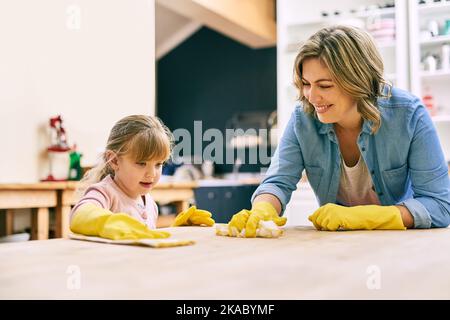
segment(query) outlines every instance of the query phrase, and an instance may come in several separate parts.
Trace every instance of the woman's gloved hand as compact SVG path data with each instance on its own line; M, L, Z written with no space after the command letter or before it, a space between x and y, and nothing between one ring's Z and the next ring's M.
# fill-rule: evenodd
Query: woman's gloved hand
M242 230L245 229L245 237L256 237L257 230L260 221L272 221L278 226L282 226L286 223L287 219L284 217L280 217L272 204L268 202L264 201L260 201L253 204L251 210L242 210L234 215L228 224L229 234L233 236L236 236L241 233Z
M395 206L361 205L362 206L347 207L329 203L316 210L308 219L313 223L317 230L333 231L340 230L359 230L363 229L368 230L379 229L404 230L406 229L402 220L400 210Z
M172 227L181 226L194 226L192 225L201 226L199 225L213 226L215 222L212 218L212 214L205 210L201 210L196 208L196 206L192 206L186 210L179 213L173 222Z
M106 209L90 204L84 204L77 209L71 221L70 228L72 232L89 236L98 236L104 238L115 240L157 239L170 237L170 232L151 230L144 224L125 213L113 213Z

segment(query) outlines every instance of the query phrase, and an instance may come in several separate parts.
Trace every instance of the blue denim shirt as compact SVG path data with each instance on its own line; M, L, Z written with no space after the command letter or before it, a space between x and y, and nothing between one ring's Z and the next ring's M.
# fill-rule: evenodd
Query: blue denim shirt
M357 143L372 178L374 187L382 205L405 205L414 217L414 228L447 227L450 222L450 184L448 169L434 125L426 109L418 98L403 90L393 88L391 98L378 98L378 105L382 119L381 126L375 134L371 134L371 122L364 121ZM274 195L281 201L283 212L305 168L305 170L310 184L320 205L328 203L336 203L340 177L340 160L341 156L337 138L332 124L324 124L312 116L305 113L301 105L297 105L288 123L279 145L273 156L265 178L252 197L252 201L257 195L267 193Z

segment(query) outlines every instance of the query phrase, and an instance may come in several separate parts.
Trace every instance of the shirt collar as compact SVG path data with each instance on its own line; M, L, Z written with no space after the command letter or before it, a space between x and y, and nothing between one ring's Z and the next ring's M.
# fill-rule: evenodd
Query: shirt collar
M327 123L323 123L321 122L317 119L315 119L316 125L320 134L327 134L331 132L335 133L334 132L333 124ZM368 120L364 119L362 130L363 133L371 134L372 130L372 122Z

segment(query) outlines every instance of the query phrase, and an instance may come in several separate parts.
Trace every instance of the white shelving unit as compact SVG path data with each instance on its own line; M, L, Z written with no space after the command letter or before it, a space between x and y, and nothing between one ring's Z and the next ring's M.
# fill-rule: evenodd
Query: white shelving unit
M450 70L438 70L434 71L421 71L420 74L420 78L423 80L437 80L450 81Z
M415 2L419 9L420 13L432 15L439 14L446 10L450 7L450 1L446 0L443 0L439 2L427 3L427 1L426 0L424 4L419 4L419 0ZM415 1L410 1L413 2Z
M419 4L417 0L409 1L409 22L410 34L409 38L410 48L410 68L411 72L410 83L411 91L421 98L425 92L425 88L429 88L430 92L433 96L439 113L447 119L446 115L450 115L450 69L444 70L441 67L441 63L437 63L437 70L427 70L423 62L426 55L431 54L442 59L441 53L442 45L446 44L450 44L450 34L443 34L443 24L445 20L450 20L450 1L443 1L435 3L431 3ZM428 25L432 21L436 21L439 25L439 35L431 37L431 34L424 36L428 29Z
M450 35L439 35L441 36L436 36L432 38L424 39L420 39L420 44L422 47L435 45L438 44L442 45L442 44L450 42Z
M430 93L433 97L434 103L436 108L432 117L436 127L447 160L450 160L450 68L445 70L441 69L442 61L438 62L436 70L426 70L426 66L423 62L426 55L431 54L442 59L442 45L446 44L450 44L450 34L444 34L444 21L450 20L450 1L442 1L434 3L419 4L419 1L414 0L410 0L408 4L409 6L409 39L410 73L410 87L412 92L421 98L426 93ZM439 35L433 36L429 35L425 36L431 20L437 21L439 25Z

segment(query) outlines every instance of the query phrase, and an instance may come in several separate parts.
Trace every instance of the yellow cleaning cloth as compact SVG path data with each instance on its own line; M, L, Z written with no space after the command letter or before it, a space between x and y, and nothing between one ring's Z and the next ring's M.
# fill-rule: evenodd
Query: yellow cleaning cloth
M71 233L69 236L70 239L87 241L103 243L111 244L132 245L146 246L156 248L161 248L170 247L192 245L196 242L192 240L168 239L141 239L119 240L112 240L104 238L83 235Z

